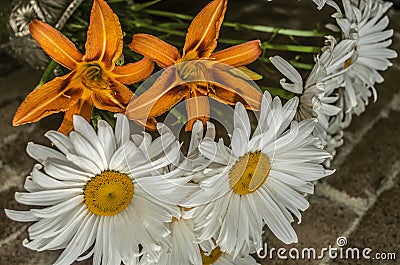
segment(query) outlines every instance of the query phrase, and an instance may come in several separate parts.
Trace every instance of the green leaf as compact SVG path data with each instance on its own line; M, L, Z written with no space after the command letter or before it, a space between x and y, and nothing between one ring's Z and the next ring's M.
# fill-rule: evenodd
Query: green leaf
M52 75L55 69L59 64L53 60L51 60L44 72L39 82L39 84L35 87L37 88L39 87L48 81L49 81L50 76Z

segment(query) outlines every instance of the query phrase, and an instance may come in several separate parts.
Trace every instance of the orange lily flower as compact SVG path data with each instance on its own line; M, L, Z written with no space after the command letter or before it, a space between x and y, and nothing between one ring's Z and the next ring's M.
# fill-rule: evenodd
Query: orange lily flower
M227 66L241 68L250 73L244 66L256 60L261 53L260 41L256 40L234 46L218 52L212 53L216 47L220 29L226 9L227 0L214 0L204 7L192 22L188 30L182 56L178 53L178 49L154 36L146 34L135 34L130 45L132 50L151 59L163 68L167 68L148 90L136 98L127 106L126 115L132 120L143 120L156 117L166 112L185 98L188 120L186 130L190 131L196 119L200 119L204 123L208 120L210 111L209 102L207 96L224 103L233 105L241 101L247 109L259 110L262 96L261 92L255 88L242 78L232 74ZM207 82L185 82L185 76L198 74L199 70ZM201 60L196 67L197 60ZM222 82L214 82L218 79ZM187 63L182 66L183 61Z
M82 55L72 42L51 26L35 19L29 26L31 34L47 54L58 63L72 71L64 76L55 78L31 92L18 108L13 120L13 125L19 125L34 122L54 113L65 112L64 119L58 130L66 135L73 129L72 122L73 115L80 115L89 121L91 117L93 106L99 109L115 112L124 112L127 104L134 94L124 84L132 84L148 77L154 69L154 63L146 57L140 61L122 66L116 66L115 61L122 55L123 37L121 28L118 18L104 0L95 0L91 12L86 44L85 43L86 54Z

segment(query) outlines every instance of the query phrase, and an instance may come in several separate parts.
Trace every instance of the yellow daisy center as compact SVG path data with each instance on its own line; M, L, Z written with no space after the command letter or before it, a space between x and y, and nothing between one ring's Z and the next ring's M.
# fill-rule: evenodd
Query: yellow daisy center
M255 191L262 186L268 177L271 168L270 161L268 156L259 151L255 151L257 152L248 153L238 159L236 163L231 167L228 177L229 177L230 185L235 193L242 195L246 195L251 193Z
M213 264L221 257L222 253L220 249L220 247L216 247L210 254L209 256L205 255L205 254L202 249L200 249L202 260L202 265L211 265Z
M115 171L103 171L101 174L97 175L87 183L84 189L84 201L89 211L100 216L113 216L123 211L130 203L134 194L134 187L131 179L125 174Z

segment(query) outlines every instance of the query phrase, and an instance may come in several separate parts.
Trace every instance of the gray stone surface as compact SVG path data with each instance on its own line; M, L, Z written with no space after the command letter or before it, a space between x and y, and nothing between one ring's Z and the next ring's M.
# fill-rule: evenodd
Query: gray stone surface
M360 264L361 261L364 264L398 264L400 252L400 211L394 209L398 208L399 202L397 198L400 196L400 174L394 180L395 184L392 188L382 193L379 199L371 209L369 209L362 219L358 227L348 239L349 243L346 247L357 248L361 249L368 248L372 249L370 260L363 259L362 261L358 260L339 260L334 262L333 264ZM397 260L390 259L391 252L396 254ZM383 261L382 257L386 257Z
M277 249L282 247L288 251L293 248L298 248L301 254L302 248L315 248L318 255L323 247L327 247L336 243L336 239L347 229L348 225L355 221L357 215L349 209L339 204L327 199L320 194L316 194L310 198L310 207L303 215L302 221L300 224L296 223L293 226L297 233L299 242L295 244L286 245L279 241L271 234L266 234L266 241L269 249L273 248ZM315 259L316 260L302 259L299 260L290 258L287 251L288 260L281 259L278 257L275 250L272 261L269 257L260 260L261 264L271 264L275 265L286 264L300 265L313 264L318 264L321 260Z
M400 160L400 155L399 151L400 141L399 133L400 129L400 112L392 111L387 118L383 118L373 126L369 132L364 137L360 143L354 147L353 151L348 155L345 163L339 168L335 174L327 178L327 182L332 186L340 190L344 191L352 197L360 197L367 198L371 193L375 193L383 179L386 177L390 170L390 165Z

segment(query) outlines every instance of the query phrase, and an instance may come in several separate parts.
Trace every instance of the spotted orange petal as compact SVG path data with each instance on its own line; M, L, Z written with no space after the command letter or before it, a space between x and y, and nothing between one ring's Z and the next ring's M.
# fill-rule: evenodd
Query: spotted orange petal
M35 19L31 22L29 26L30 32L32 36L38 43L41 47L52 59L70 70L75 69L77 64L82 61L83 56L71 41L67 38L61 33L57 30L51 26L45 23Z
M151 59L157 63L160 67L164 68L171 65L176 63L176 62L180 57L178 50L173 46L169 44L154 36L146 34L134 34L132 41L129 45L130 49L146 57Z
M86 53L83 59L88 62L95 61L99 61L103 62L106 69L108 70L113 69L115 60L121 55L123 46L123 37L121 27L118 18L104 0L94 0L90 17L90 23L87 34L87 40L85 45Z
M135 94L125 86L119 82L110 78L108 81L109 87L108 89L96 90L96 92L92 93L92 99L95 105L98 109L107 110L113 112L124 112L127 105L131 99Z
M123 66L116 66L113 71L112 74L113 78L114 78L118 81L124 84L132 84L145 79L151 74L154 68L154 64L153 63L150 59L144 58L143 59L137 62L128 64Z
M212 85L211 89L204 86L198 86L198 90L202 93L207 95L223 103L234 105L238 102L241 102L246 108L256 110L256 111L260 110L260 106L262 97L261 91L257 89L255 85L252 85L251 81L246 80L243 78L233 75L227 71L215 67L207 70L211 81L209 85Z
M29 94L19 107L13 119L13 126L28 123L35 122L51 114L60 112L61 111L65 111L78 101L83 92L83 89L79 87L75 87L71 85L71 81L75 72L71 72L71 73L61 77L56 78L34 90Z
M58 130L60 132L66 135L68 135L73 129L73 116L75 115L79 115L86 119L84 120L90 121L91 116L93 108L93 103L91 97L92 92L89 90L84 90L84 91L82 95L77 102L70 107L65 113L63 121L61 125Z
M234 46L212 54L210 57L217 61L221 63L227 64L234 67L243 66L251 63L257 59L260 55L262 51L260 46L261 44L259 40L250 41L239 45Z
M186 39L183 51L183 57L188 56L192 59L196 59L200 58L209 57L216 47L220 29L224 16L226 9L227 4L227 0L214 0L202 9L198 15L194 18L189 27L186 37Z
M141 120L159 116L169 110L187 95L189 91L188 87L183 85L178 85L177 81L176 70L174 67L170 67L165 69L165 70L149 89L132 101L127 107L126 114L129 119L136 120Z
M191 131L194 124L197 120L201 120L205 126L207 124L205 123L209 120L210 114L210 108L208 96L202 95L196 88L191 90L190 96L191 97L187 96L185 101L188 121L185 128L185 131Z

